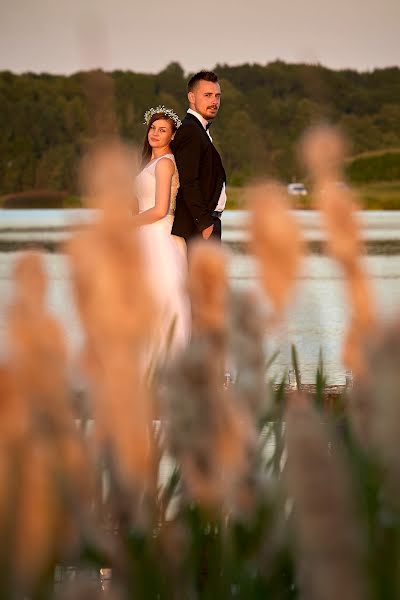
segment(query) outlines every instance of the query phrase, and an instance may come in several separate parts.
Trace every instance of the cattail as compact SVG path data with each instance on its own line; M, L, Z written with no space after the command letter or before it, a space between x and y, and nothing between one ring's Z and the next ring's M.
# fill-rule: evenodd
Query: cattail
M340 597L346 600L365 600L367 596L364 584L362 539L350 487L350 480L342 459L339 444L335 441L330 450L328 437L317 412L312 407L308 398L298 394L289 404L286 415L287 460L286 477L288 494L293 502L293 510L292 514L297 544L296 553L299 572L299 585L302 598L309 599L328 600Z
M247 190L247 195L251 212L250 226L251 244L252 251L258 260L262 284L266 293L271 301L276 312L281 312L288 301L292 290L294 281L298 273L303 252L303 246L298 225L289 211L289 204L286 191L283 187L276 183L268 183L254 186Z

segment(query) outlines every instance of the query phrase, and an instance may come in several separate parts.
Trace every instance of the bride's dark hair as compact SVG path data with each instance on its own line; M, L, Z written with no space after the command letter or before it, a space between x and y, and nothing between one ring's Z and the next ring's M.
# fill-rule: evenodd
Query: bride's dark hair
M159 112L152 115L149 121L143 145L141 165L142 169L151 159L152 149L149 143L148 138L149 131L151 127L154 122L161 119L169 121L171 123L173 134L177 129L176 125L172 118L171 118L163 112Z

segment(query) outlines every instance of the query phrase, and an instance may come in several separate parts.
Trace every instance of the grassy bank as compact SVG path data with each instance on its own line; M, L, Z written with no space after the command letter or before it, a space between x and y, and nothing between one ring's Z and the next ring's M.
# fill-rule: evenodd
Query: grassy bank
M362 201L363 208L374 210L400 210L400 181L395 181L393 182L377 182L363 185L356 188Z
M400 179L400 151L397 149L384 149L384 150L365 152L349 159L346 166L346 178L355 184L361 185L366 183L379 182L392 182Z
M353 186L359 197L362 207L369 210L400 210L400 181L392 182L374 182L357 186ZM66 195L61 198L52 198L35 195L30 196L21 194L20 195L0 197L0 208L6 208L31 209L38 208L42 209L61 208L81 208L82 205L79 197ZM234 210L246 208L244 197L244 188L229 186L227 190L228 200L227 205L227 209ZM310 195L305 196L291 196L292 202L294 207L300 209L308 209L312 207L312 199Z
M0 196L0 208L9 209L57 209L80 208L82 205L79 197L70 195L66 192L60 192L48 190L34 190L25 192Z
M372 210L400 210L400 181L392 182L375 182L356 186L352 186L358 195L363 209ZM243 188L233 187L228 187L227 193L228 197L227 209L233 210L246 208L245 206ZM312 207L312 199L310 195L305 196L291 196L294 207L300 209L308 209Z

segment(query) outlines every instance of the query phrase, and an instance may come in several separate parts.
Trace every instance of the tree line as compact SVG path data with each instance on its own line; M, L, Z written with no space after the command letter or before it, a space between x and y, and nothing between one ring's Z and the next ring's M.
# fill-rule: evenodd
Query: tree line
M222 153L230 185L241 185L254 176L267 175L288 181L302 178L301 162L296 155L296 142L304 129L311 124L325 119L340 126L352 142L352 154L400 148L400 69L396 67L361 73L353 70L335 71L319 65L291 64L278 61L266 65L246 64L238 66L218 65L214 68L220 78L223 96L221 111L212 128L214 142ZM164 104L183 116L186 110L186 77L179 63L171 63L158 74L117 71L106 74L99 72L81 72L68 76L28 73L17 75L7 71L0 72L0 194L43 188L76 193L78 188L76 166L83 150L100 134L118 133L128 141L141 145L144 135L143 114L149 107Z

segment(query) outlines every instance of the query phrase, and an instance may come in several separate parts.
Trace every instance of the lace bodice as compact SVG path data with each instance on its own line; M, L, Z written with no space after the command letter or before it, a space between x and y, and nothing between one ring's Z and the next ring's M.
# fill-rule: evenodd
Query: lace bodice
M155 175L156 164L161 160L167 158L173 161L175 168L171 183L171 191L169 211L168 212L170 215L174 213L176 202L176 198L179 187L179 179L174 157L173 154L167 154L148 163L139 174L136 179L137 193L140 211L147 210L155 205L156 184Z

